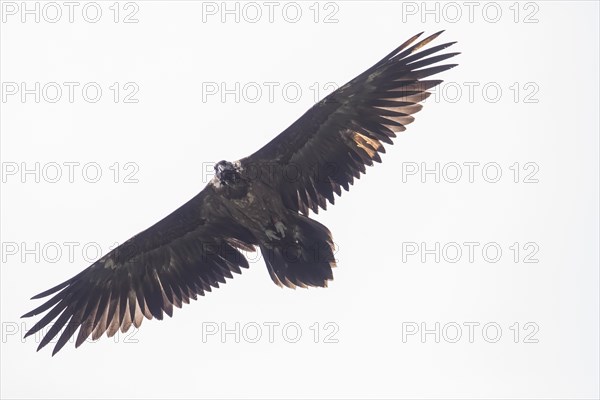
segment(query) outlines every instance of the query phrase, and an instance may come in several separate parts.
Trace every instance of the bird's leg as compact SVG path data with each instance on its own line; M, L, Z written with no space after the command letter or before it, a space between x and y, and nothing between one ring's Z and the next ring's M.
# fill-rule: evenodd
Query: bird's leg
M276 229L276 230L280 235L282 238L285 237L285 226L281 221L277 221L274 225Z
M269 240L273 241L280 238L275 231L268 229L266 229L265 232Z
M270 240L279 240L285 237L285 225L280 221L276 221L273 225L275 229L275 230L270 229L266 229L265 232L267 236Z

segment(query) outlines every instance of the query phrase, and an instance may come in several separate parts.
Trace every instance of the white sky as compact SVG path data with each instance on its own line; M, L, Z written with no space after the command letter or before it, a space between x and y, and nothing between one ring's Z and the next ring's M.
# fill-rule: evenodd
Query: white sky
M389 397L545 397L598 398L598 381L598 2L477 3L471 10L464 2L436 3L406 2L275 3L271 23L266 3L227 3L235 14L224 14L221 2L153 1L125 3L99 2L100 20L94 24L96 5L79 2L69 23L69 8L59 1L60 19L55 23L57 7L38 2L39 23L16 2L2 2L1 49L2 266L1 271L1 394L3 398ZM333 231L339 264L329 289L283 290L272 284L262 260L218 290L176 312L173 320L144 322L139 332L86 344L76 350L71 343L53 358L49 347L36 354L36 337L21 340L25 328L35 323L18 317L40 303L28 298L72 276L116 242L121 242L168 214L205 186L204 170L220 159L235 160L251 153L290 124L336 84L344 84L418 31L432 32L447 29L435 43L454 40L460 66L440 76L446 81L383 159L329 210L317 217ZM440 179L422 172L439 167ZM292 23L297 7L302 11L297 23ZM21 173L38 167L39 176ZM97 86L103 93L92 103ZM22 89L33 89L22 101Z

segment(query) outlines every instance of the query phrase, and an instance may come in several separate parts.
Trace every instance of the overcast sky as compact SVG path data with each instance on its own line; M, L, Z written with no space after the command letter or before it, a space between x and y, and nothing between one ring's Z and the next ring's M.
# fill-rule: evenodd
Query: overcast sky
M180 1L51 3L2 1L1 50L2 265L1 270L1 394L3 398L382 397L432 398L533 397L598 398L598 384L598 177L599 138L598 113L598 2L475 2L433 3L411 2L235 3ZM251 254L251 269L163 321L144 321L140 329L75 348L71 342L54 358L48 348L35 353L40 336L20 339L35 320L18 317L41 303L28 298L71 277L112 248L176 209L206 185L214 162L248 156L289 125L321 97L356 76L416 32L431 33L447 29L435 42L456 41L458 67L441 74L445 81L378 164L328 210L315 217L331 229L336 244L338 265L328 289L281 289L272 282L260 256Z

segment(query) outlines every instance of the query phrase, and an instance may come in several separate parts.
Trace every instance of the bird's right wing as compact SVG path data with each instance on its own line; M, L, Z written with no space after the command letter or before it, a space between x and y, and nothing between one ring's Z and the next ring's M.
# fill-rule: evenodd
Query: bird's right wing
M228 217L220 200L210 183L205 189L181 207L151 227L135 236L108 253L89 267L67 281L33 297L37 299L54 294L48 301L22 317L30 317L48 311L27 333L26 337L46 327L55 319L39 345L38 350L45 346L64 328L53 351L53 355L62 348L78 329L77 347L91 335L94 340L106 333L110 337L120 330L125 333L132 325L139 327L144 317L162 319L164 312L171 317L174 306L179 307L221 283L232 276L232 272L241 273L240 267L248 268L248 262L240 250L254 251L253 238L249 231Z
M421 102L430 94L428 90L439 84L441 80L424 79L455 66L457 64L437 64L459 53L437 53L451 46L453 42L438 45L425 50L420 50L438 36L440 32L414 44L420 34L409 39L373 66L317 103L289 127L258 151L240 162L252 174L261 174L281 195L285 205L290 209L307 215L310 209L317 213L320 207L325 209L328 201L333 204L335 194L341 195L341 188L348 190L353 181L366 171L365 166L381 161L379 154L384 152L383 142L391 144L397 132L401 132L415 119L412 115L421 109Z

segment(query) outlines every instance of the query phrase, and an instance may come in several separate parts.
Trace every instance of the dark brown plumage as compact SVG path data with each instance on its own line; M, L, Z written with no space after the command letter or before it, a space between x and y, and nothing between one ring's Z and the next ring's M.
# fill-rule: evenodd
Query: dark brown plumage
M325 226L309 218L309 210L316 212L330 203L366 171L365 167L381 161L379 153L385 153L383 143L392 144L392 139L415 119L411 116L422 108L420 102L428 97L430 89L442 81L423 79L451 68L457 64L433 65L459 53L436 54L454 43L447 43L418 52L442 32L415 43L420 34L411 38L366 71L319 102L283 132L251 156L232 163L222 161L215 166L216 175L201 192L173 213L105 255L79 274L57 286L33 297L37 299L52 295L45 303L22 317L29 317L48 312L27 332L26 337L54 322L39 344L38 351L59 334L53 353L58 352L79 329L75 346L81 345L90 335L94 340L106 333L110 337L120 330L125 332L132 326L139 327L144 317L162 319L164 313L172 317L173 309L218 286L243 268L248 268L248 263L241 251L253 251L259 245L271 277L279 285L291 287L324 286L333 278L331 268L335 266L331 233Z

